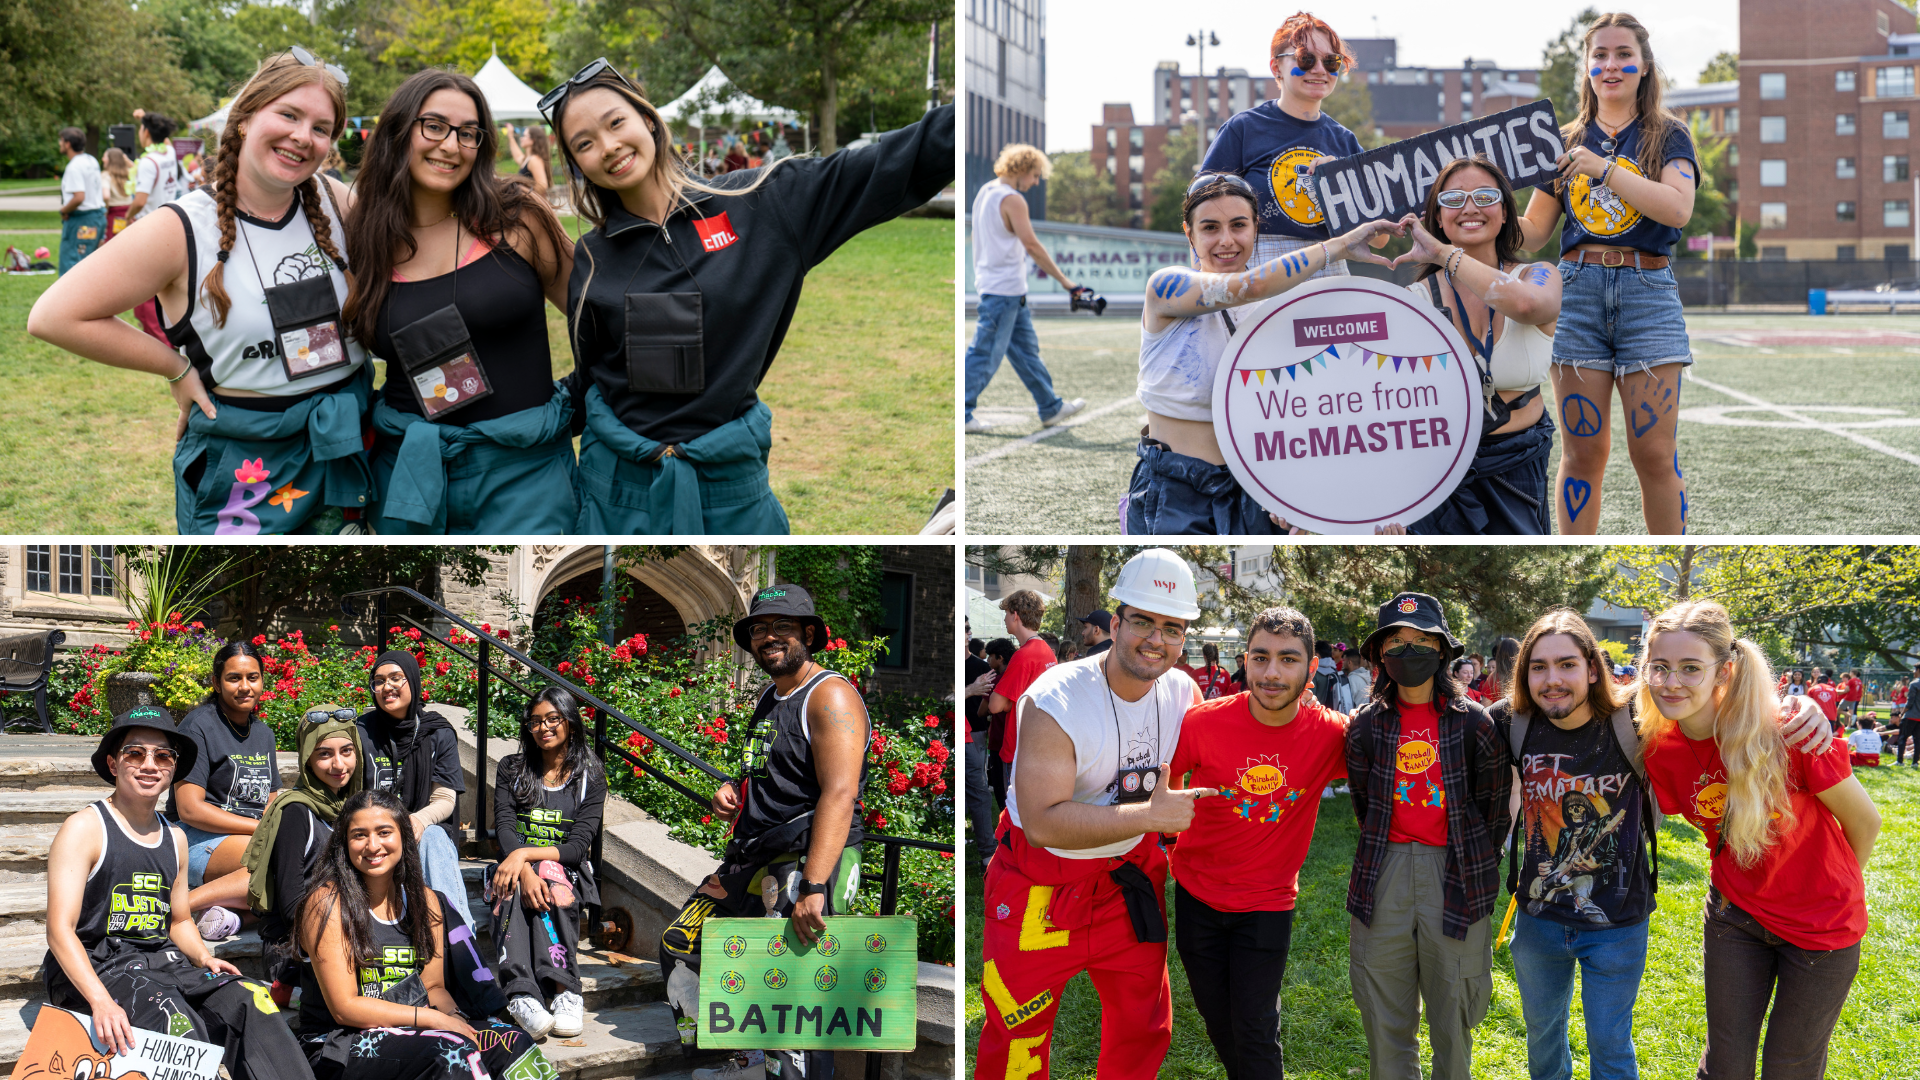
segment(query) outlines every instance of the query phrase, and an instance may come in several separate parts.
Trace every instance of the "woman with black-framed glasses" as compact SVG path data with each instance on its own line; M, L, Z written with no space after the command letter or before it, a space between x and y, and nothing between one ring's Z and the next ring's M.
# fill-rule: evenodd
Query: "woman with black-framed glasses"
M474 534L505 533L560 534L572 529L577 512L572 436L577 428L573 383L554 380L544 307L564 305L573 248L549 206L525 186L495 175L496 129L484 95L468 76L433 68L408 78L391 94L366 149L356 187L360 196L347 227L347 250L359 272L343 313L354 334L386 363L385 383L373 404L371 465L377 498L373 522L378 533Z
M1446 313L1466 339L1480 373L1486 415L1472 468L1444 504L1409 526L1409 533L1453 535L1478 534L1550 535L1553 527L1547 469L1555 429L1540 392L1550 373L1562 283L1553 265L1519 262L1521 231L1509 182L1495 162L1475 155L1449 161L1431 186L1421 217L1408 214L1402 223L1413 236L1413 248L1394 262L1427 263L1408 290Z

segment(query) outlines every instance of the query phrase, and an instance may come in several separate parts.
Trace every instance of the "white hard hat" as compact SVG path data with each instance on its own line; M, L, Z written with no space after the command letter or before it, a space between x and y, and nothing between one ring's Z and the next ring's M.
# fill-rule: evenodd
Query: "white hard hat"
M1156 547L1140 552L1124 565L1110 594L1115 601L1150 612L1191 620L1200 615L1192 572L1187 563L1171 550Z

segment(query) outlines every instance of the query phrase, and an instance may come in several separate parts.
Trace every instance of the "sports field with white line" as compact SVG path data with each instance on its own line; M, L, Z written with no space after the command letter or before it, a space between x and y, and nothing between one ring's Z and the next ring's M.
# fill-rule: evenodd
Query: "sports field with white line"
M1695 363L1686 374L1679 431L1680 465L1688 485L1688 532L1699 534L1803 534L1912 533L1920 519L1920 321L1910 316L1864 315L1823 316L1688 313ZM1004 361L975 413L998 425L989 432L965 435L967 529L976 534L1112 534L1118 531L1117 509L1131 473L1144 411L1133 398L1138 368L1138 316L1036 318L1043 357L1063 398L1086 397L1086 412L1056 429L1042 429L1024 387ZM1626 452L1630 435L1616 395L1611 412L1612 455L1600 501L1602 534L1644 532L1637 484ZM1315 478L1316 483L1341 483L1337 467ZM1554 463L1565 435L1557 432Z

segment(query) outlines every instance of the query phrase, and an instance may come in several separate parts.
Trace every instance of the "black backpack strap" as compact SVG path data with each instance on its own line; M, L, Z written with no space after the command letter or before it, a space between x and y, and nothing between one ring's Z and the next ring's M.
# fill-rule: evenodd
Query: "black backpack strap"
M1643 832L1650 849L1650 891L1657 894L1659 867L1657 834L1661 823L1652 786L1647 777L1644 762L1641 756L1633 701L1629 702L1614 713L1610 720L1616 738L1634 773L1641 790Z

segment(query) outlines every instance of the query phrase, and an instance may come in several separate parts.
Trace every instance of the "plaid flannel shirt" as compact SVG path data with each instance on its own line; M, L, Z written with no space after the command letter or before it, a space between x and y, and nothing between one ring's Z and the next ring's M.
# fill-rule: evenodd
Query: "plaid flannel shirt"
M1498 903L1500 846L1508 826L1512 758L1486 708L1465 699L1438 698L1438 748L1446 797L1448 854L1444 880L1444 932L1463 941L1472 923L1491 914ZM1346 753L1353 806L1360 825L1360 836L1350 877L1347 910L1370 927L1375 889L1388 846L1396 756L1400 734L1398 700L1383 705L1377 699L1357 710L1347 730Z

